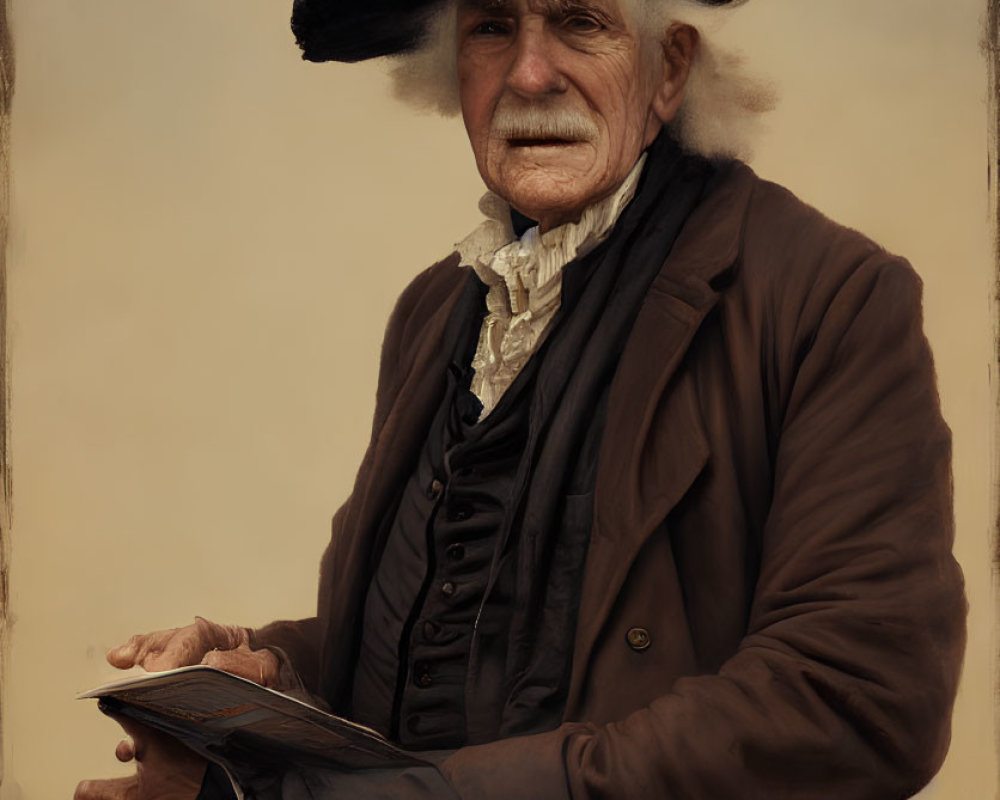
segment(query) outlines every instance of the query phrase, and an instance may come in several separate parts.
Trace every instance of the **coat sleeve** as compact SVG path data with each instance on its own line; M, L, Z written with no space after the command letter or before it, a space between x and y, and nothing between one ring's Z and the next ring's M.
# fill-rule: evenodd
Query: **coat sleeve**
M776 451L773 497L763 536L761 569L743 641L717 673L682 679L651 705L609 725L568 724L548 733L457 750L440 768L452 787L465 800L712 800L716 798L812 800L886 800L909 797L938 770L948 746L951 714L964 645L965 603L961 573L952 556L950 433L941 417L930 351L921 329L920 281L906 263L877 252L849 273L802 339Z

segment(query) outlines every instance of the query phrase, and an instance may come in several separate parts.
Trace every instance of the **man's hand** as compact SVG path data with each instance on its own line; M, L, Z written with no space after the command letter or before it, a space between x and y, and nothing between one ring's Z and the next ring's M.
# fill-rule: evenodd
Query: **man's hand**
M73 800L194 800L199 793L207 763L200 757L170 737L117 714L115 718L132 739L120 742L115 751L116 757L123 762L135 760L137 769L134 775L123 778L83 781L76 788Z
M267 649L250 650L248 629L235 626L218 624L196 616L195 622L188 626L132 636L126 643L107 652L107 660L114 666L123 670L137 665L149 671L160 671L198 664L208 665L274 689L282 689L279 677L280 666L274 653Z

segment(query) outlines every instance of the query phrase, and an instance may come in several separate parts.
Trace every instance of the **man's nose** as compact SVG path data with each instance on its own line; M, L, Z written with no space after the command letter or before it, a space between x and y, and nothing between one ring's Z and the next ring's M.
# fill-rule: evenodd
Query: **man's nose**
M566 82L554 59L554 43L549 40L544 30L531 26L524 26L519 30L515 46L515 57L507 76L507 86L515 93L525 97L530 97L564 91L566 87Z

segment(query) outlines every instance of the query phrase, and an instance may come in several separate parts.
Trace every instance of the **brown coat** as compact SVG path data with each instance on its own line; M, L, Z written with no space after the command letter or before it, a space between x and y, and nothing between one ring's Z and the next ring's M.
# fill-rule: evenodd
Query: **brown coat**
M952 555L950 434L940 415L931 355L921 330L920 281L908 265L855 232L843 229L740 164L689 219L642 306L612 386L595 493L594 525L586 569L565 725L549 733L460 749L440 768L460 796L469 800L808 798L892 800L915 792L934 774L945 754L964 641L964 602L961 574ZM334 519L332 542L322 561L318 618L275 624L257 633L258 643L283 646L306 678L338 709L348 696L363 601L384 529L383 513L407 478L443 389L446 352L440 340L463 275L454 256L422 273L404 292L390 320L383 350L372 439L350 498Z

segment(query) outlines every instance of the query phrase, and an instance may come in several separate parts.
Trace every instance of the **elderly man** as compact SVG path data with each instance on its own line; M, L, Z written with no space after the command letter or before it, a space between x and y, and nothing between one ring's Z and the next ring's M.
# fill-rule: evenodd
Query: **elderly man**
M208 622L136 637L108 655L112 664L159 669L203 661L277 688L303 691L413 750L435 751L436 766L353 774L290 768L256 796L512 799L904 798L926 784L944 757L964 638L963 580L951 554L950 434L940 417L931 357L920 327L920 282L906 263L820 215L711 145L719 104L692 115L687 79L713 80L711 58L668 0L462 0L441 10L298 0L294 23L307 58L354 60L405 50L430 37L453 54L459 102L479 171L489 189L488 220L449 257L419 275L398 300L384 342L371 443L322 563L318 616L252 631ZM77 797L202 798L226 796L216 771L166 738L127 723L139 749L137 778L82 783Z

